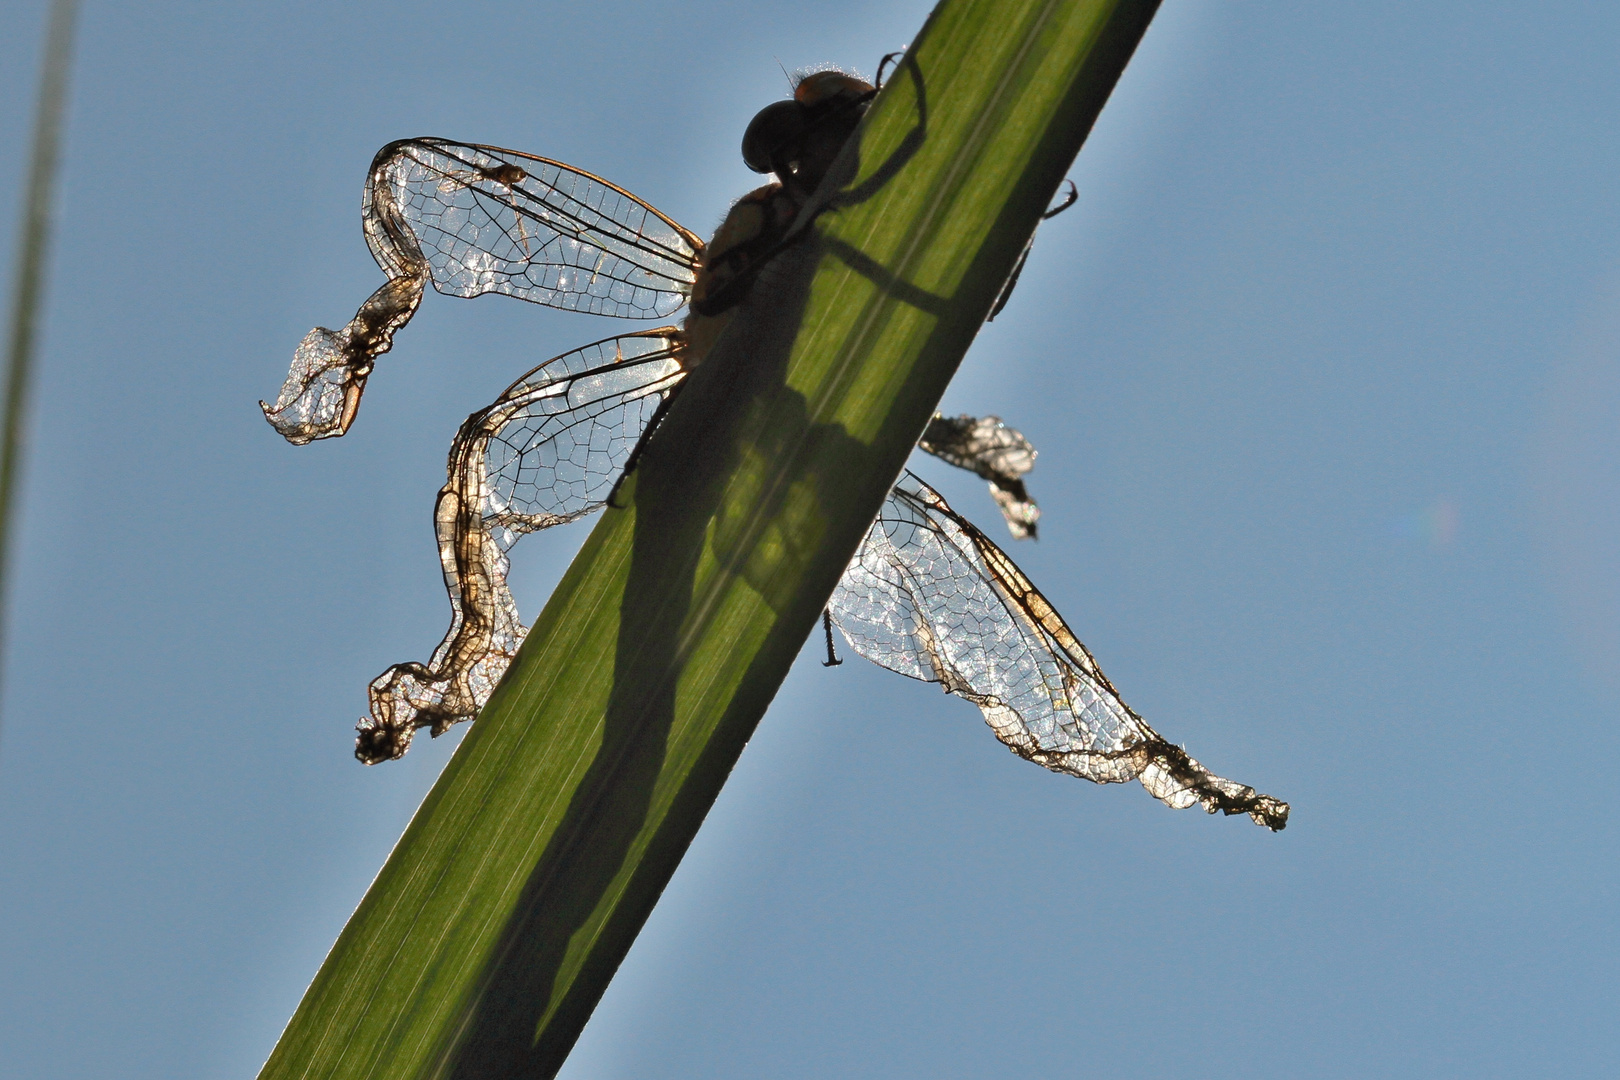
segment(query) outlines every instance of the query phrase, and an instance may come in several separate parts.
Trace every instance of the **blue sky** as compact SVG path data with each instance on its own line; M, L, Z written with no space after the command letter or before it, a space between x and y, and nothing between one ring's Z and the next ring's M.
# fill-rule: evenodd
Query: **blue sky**
M677 1077L1598 1076L1613 1068L1616 997L1616 710L1620 703L1620 141L1619 10L1586 3L1314 5L1167 0L1074 169L1080 205L1044 227L1011 307L976 342L943 407L1002 416L1036 441L1043 539L1012 550L1141 714L1211 767L1294 803L1286 833L1164 808L1136 787L1099 788L1021 763L997 744L971 706L857 661L827 673L807 648L563 1072L570 1080ZM360 185L376 147L427 133L514 146L602 173L703 233L755 182L737 153L747 118L786 91L779 64L872 67L922 25L927 4L109 4L82 12L0 720L0 1079L250 1077L455 741L419 742L404 761L366 770L349 756L366 682L392 662L425 656L445 627L429 514L456 424L538 360L612 332L605 321L494 299L429 298L373 380L348 438L300 449L282 444L258 414L308 327L340 325L382 279L359 236ZM45 5L7 4L0 100L32 100ZM520 546L513 586L531 618L586 531L577 525ZM29 110L0 112L0 250L13 250ZM922 464L958 508L995 527L982 485Z

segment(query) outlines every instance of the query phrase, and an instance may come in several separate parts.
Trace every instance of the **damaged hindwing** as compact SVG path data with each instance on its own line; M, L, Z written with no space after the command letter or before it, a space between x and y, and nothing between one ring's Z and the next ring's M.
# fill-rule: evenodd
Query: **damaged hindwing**
M1055 771L1103 783L1139 780L1153 795L1174 808L1202 805L1211 812L1245 813L1274 831L1286 825L1288 805L1212 774L1179 748L1170 744L1130 709L1060 616L1006 554L920 480L908 475L894 490L833 595L829 612L854 651L895 672L935 683L979 706L997 737L1016 754Z

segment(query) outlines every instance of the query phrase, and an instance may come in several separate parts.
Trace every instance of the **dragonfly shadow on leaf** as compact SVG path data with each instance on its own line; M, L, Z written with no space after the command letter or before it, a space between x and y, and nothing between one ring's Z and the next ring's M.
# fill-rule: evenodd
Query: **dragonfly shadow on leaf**
M808 575L827 595L848 561L821 555L815 541L781 543L780 518L807 519L846 535L852 548L888 485L866 492L865 511L852 509L847 477L869 468L876 448L851 437L838 424L816 423L805 397L787 385L788 364L821 253L813 237L771 263L765 304L744 300L713 353L694 370L640 456L636 475L620 496L633 518L628 571L619 605L612 683L602 724L601 743L545 851L534 865L479 982L481 989L444 1075L461 1078L514 1074L548 1075L571 1049L548 1039L549 1033L578 1030L567 1018L595 1006L594 979L572 970L570 944L582 934L629 939L649 906L625 901L630 893L659 889L686 844L691 815L702 816L757 721L759 703L744 693L727 707L673 807L653 803L677 718L679 677L691 661L688 628L734 598L739 583L774 612L765 642L738 676L743 685L797 653L821 613L822 603L800 599L818 590L796 587ZM833 465L789 482L808 446L816 445L818 462L831 443ZM630 858L644 844L648 854Z
M951 299L928 291L905 280L870 256L844 241L829 237L826 248L849 268L872 282L884 295L936 316L944 316Z
M818 213L823 209L841 209L857 205L868 200L896 177L904 166L915 157L926 141L928 132L928 106L925 80L916 57L908 52L900 60L896 71L908 74L917 120L895 148L866 178L847 188L841 186L845 179L859 176L859 157L856 148L846 151L847 156L835 164L828 196L811 204L811 212ZM900 93L897 78L884 86L890 96Z

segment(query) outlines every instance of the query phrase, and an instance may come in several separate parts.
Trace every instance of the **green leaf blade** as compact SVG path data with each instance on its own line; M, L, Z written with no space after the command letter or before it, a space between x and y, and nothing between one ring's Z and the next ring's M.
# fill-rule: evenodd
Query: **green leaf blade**
M549 1077L560 1067L793 661L1151 16L1155 3L946 0L880 96L824 191L835 191L800 241L772 262L712 353L692 375L620 497L628 507L606 512L530 632L521 652L351 919L260 1076L267 1077Z

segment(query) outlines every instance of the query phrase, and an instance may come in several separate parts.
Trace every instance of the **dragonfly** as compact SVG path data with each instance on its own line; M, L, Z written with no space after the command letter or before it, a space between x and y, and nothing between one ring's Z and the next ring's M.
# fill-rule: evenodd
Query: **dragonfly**
M512 661L527 631L508 586L509 552L522 536L603 510L687 376L701 363L743 300L769 303L758 274L802 229L812 197L878 88L855 75L831 69L798 76L791 97L763 108L743 134L743 161L769 181L738 199L708 243L625 189L563 162L487 145L424 137L395 141L376 153L361 206L366 242L388 279L338 331L316 327L300 343L276 403L260 403L270 424L294 445L343 435L351 428L376 361L416 312L428 286L450 296L506 295L550 307L624 319L667 319L686 309L683 322L609 337L541 362L462 424L450 447L447 479L435 502L434 523L451 611L450 629L427 661L395 664L369 684L369 713L357 726L356 757L367 765L402 757L419 727L438 735L475 717ZM996 737L1015 754L1054 771L1101 783L1137 781L1168 806L1247 816L1274 831L1286 826L1289 804L1212 773L1132 711L1067 624L1004 551L909 471L889 494L827 605L824 622L831 665L835 625L855 654L977 704ZM1034 537L1040 511L1022 483L1037 456L1028 439L996 417L934 416L918 448L984 478L1013 538ZM993 309L999 312L1023 259Z

